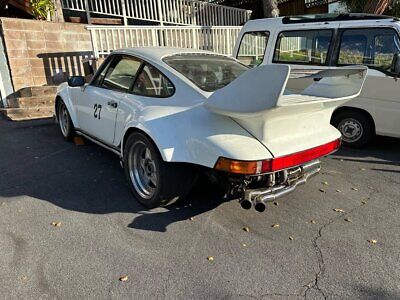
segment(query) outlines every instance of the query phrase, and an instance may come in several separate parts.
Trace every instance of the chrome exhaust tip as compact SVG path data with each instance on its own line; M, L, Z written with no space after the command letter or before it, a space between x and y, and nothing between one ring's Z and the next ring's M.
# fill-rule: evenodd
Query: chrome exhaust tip
M240 204L243 209L249 210L252 206L252 202L248 200L244 200L240 201Z
M261 212L260 213L265 211L266 207L264 203L262 202L257 202L255 205L255 209L257 212Z

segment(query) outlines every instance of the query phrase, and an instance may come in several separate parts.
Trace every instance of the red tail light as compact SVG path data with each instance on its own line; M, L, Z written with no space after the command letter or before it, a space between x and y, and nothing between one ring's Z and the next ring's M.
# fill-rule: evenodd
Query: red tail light
M340 148L340 139L339 139L332 142L309 149L303 151L288 155L267 160L259 161L243 161L231 160L226 158L220 157L215 165L215 169L232 173L253 175L278 171L292 167L297 166L329 154Z

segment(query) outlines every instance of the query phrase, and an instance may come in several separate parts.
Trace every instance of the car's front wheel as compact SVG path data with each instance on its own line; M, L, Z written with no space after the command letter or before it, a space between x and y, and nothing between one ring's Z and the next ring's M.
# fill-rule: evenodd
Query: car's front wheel
M145 135L139 132L135 132L130 135L125 143L124 150L123 162L125 173L131 189L136 199L147 208L151 208L169 205L186 196L192 185L194 180L195 174L191 168L187 165L164 162L158 150L151 140Z
M333 115L332 124L341 132L343 144L346 146L353 147L357 148L362 147L369 143L373 139L375 135L375 131L373 123L366 114L358 111L343 111Z
M72 121L69 114L68 110L65 104L61 99L58 103L57 108L57 114L59 126L62 134L65 140L71 140L74 134L74 130Z

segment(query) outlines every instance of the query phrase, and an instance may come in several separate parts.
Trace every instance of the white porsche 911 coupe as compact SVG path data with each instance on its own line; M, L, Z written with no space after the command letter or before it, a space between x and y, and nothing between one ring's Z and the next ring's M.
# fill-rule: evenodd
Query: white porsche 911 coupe
M263 211L266 203L290 192L320 170L319 158L335 151L340 145L340 133L330 125L331 113L335 108L359 95L366 76L366 67L355 67L303 73L297 69L294 74L287 65L266 65L250 69L233 58L210 52L185 49L159 48L134 48L115 51L107 57L88 84L82 76L71 77L68 82L59 86L55 102L57 119L65 139L71 139L74 134L79 134L119 155L132 191L136 199L148 208L167 205L185 196L192 186L198 173L202 172L225 187L226 197L239 199L242 207L248 209L254 206L257 211ZM298 95L284 89L289 77L294 78L314 77L315 81Z

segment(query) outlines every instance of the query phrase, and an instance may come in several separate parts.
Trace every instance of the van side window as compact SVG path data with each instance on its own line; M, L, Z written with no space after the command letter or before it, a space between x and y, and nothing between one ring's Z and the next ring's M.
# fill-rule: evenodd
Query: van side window
M393 58L393 55L400 52L400 41L398 35L393 29L387 28L371 28L369 29L347 29L343 31L341 38L337 63L339 65L363 64L372 67L385 71L390 69Z
M302 64L317 65L326 65L327 63L328 52L330 48L333 32L330 30L304 30L300 31L286 31L279 34L274 54L273 62L278 63Z
M238 53L236 58L242 63L248 66L252 67L260 65L263 61L264 55L267 45L269 36L269 32L265 31L258 31L254 32L248 32L243 35L240 44Z

